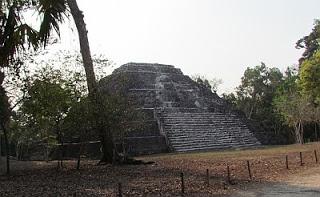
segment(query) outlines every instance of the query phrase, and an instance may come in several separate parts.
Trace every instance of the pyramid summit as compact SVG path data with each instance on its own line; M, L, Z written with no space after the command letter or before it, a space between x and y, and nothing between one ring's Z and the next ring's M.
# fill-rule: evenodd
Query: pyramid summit
M111 75L101 80L100 83L102 93L116 91L120 88L121 79L125 76L127 82L125 94L134 104L138 109L143 110L147 117L143 121L143 131L129 133L126 137L125 143L128 152L134 154L157 153L169 151L174 152L179 152L248 147L257 146L261 144L247 124L246 120L235 112L231 110L226 101L206 87L193 81L189 76L183 74L181 70L171 65L140 63L127 63L114 70Z

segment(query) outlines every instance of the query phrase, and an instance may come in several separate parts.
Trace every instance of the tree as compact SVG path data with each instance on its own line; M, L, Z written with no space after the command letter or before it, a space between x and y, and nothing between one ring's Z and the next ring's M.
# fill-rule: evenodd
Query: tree
M73 104L68 114L63 123L62 128L63 131L65 135L63 136L67 139L77 138L78 139L79 147L77 169L78 171L80 168L80 162L83 151L86 141L95 140L96 140L96 133L91 132L89 132L93 130L95 121L90 109L90 102L89 102L87 97L83 97L79 102Z
M142 127L144 117L143 113L136 110L135 106L130 103L127 98L122 95L118 93L114 93L110 94L106 94L102 96L103 100L101 107L103 114L104 126L108 128L111 133L112 137L112 142L116 148L116 144L122 144L123 155L119 158L119 153L117 148L113 149L116 154L113 158L117 162L127 162L126 160L127 158L125 150L124 143L126 137L130 132ZM90 107L91 106L88 97L83 97L80 102L74 104L70 110L64 122L63 126L65 130L64 132L69 138L74 137L78 137L80 145L79 151L78 164L77 169L80 165L80 156L82 153L85 144L90 140L96 140L96 138L98 133L89 132L95 127L95 118L91 112Z
M38 49L39 43L43 43L45 47L49 43L49 39L54 30L60 36L59 25L63 22L69 8L78 30L80 43L80 47L86 74L88 88L90 100L92 101L93 111L97 120L97 127L100 132L100 134L104 152L102 160L107 162L111 162L113 145L111 139L110 132L105 130L99 118L99 104L101 101L97 87L91 55L87 36L87 32L82 13L79 9L76 0L38 0L34 1L30 0L20 0L18 1L1 1L1 32L0 30L1 38L0 44L1 48L0 67L3 68L9 65L9 61L16 60L20 52L25 50L24 46L27 43L35 49ZM41 16L41 23L39 33L26 24L21 22L19 16L26 8L30 8L32 6L36 6L38 11ZM10 115L6 115L6 111L1 112L7 117L1 121L3 126L2 130L6 133L6 129L4 129L9 119ZM6 102L5 90L0 90L3 103ZM4 78L3 71L0 75L0 82L2 83ZM5 103L1 105L3 108L10 105ZM9 173L9 164L7 168L7 173ZM9 161L9 156L7 156L7 160Z
M244 73L243 77L241 79L241 84L236 88L236 92L227 95L225 94L222 96L226 99L233 109L242 112L252 123L256 128L265 132L269 132L268 136L278 136L287 135L284 131L286 130L283 125L283 122L279 114L275 112L274 107L272 103L277 87L282 83L283 79L283 75L278 68L271 68L267 67L263 62L261 64L252 68L247 68Z
M268 68L264 63L260 63L262 64L253 68L247 68L244 75L241 79L241 85L237 89L236 94L237 102L237 108L243 111L248 119L265 120L266 112L269 116L271 112L272 114L271 106L273 95L277 87L281 82L282 78L282 74L279 69L275 68Z
M320 125L319 117L320 95L320 49L319 51L320 45L320 21L316 19L314 27L309 35L304 37L297 42L297 49L304 48L305 50L302 56L299 61L300 63L299 78L298 85L301 90L301 95L309 100L309 108L312 107L308 114L309 121L313 122L314 124L315 137L318 138L317 131L317 125Z
M8 143L9 128L8 127L11 114L10 106L6 92L3 86L3 83L5 79L5 68L12 67L18 67L19 63L19 55L28 48L25 47L36 49L39 47L39 43L37 31L35 30L22 19L21 15L24 9L30 6L32 2L27 0L19 0L17 1L1 1L0 4L0 103L0 114L0 123L1 129L4 134L7 159L7 174L11 173L10 172L9 157L9 141Z
M61 71L45 68L39 73L33 76L34 81L27 87L27 94L22 103L20 113L24 115L27 121L28 128L32 128L36 131L35 135L39 135L41 140L46 143L45 156L48 160L50 147L58 142L63 144L63 134L61 126L71 107L77 100L78 93L73 91L75 90L68 81L62 80Z
M100 107L102 104L102 99L100 94L98 88L95 76L93 64L87 35L87 31L86 26L84 20L84 16L82 12L79 8L76 0L66 0L69 7L77 28L79 36L80 47L80 51L82 55L83 65L85 70L89 95L90 100L93 107L93 112L96 122L96 127L99 132L101 140L103 156L102 155L101 161L104 162L111 163L113 156L113 151L114 147L113 144L111 131L107 130L103 122L102 116L103 112Z
M320 105L320 51L318 51L314 53L314 55L304 60L300 67L299 76L299 86L301 87L302 93L303 94L312 98L313 103L319 105Z
M274 104L279 112L285 119L288 125L292 126L294 129L294 134L296 141L296 143L298 143L302 144L304 141L304 125L308 122L307 119L309 114L313 109L310 105L309 101L304 97L303 97L296 92L286 92L288 93L283 93L274 100Z
M129 163L134 162L124 154L120 154L118 145L123 144L129 132L135 131L143 126L144 117L144 113L136 109L136 107L130 99L126 97L126 94L132 81L125 75L117 75L115 80L113 74L103 78L103 84L109 84L117 80L117 88L114 90L112 85L107 87L99 87L103 92L102 97L101 95L102 101L100 106L102 113L99 115L102 115L101 119L104 126L111 132L112 142L115 149L113 150L116 154L112 159L122 163ZM78 136L80 141L79 164L80 166L80 155L83 148L81 147L86 143L84 139L96 140L96 133L90 132L96 125L95 115L91 113L89 97L85 96L81 98L81 100L72 107L64 122L64 127L68 130L64 132L70 136ZM124 145L121 149L125 151Z
M305 49L304 53L303 53L301 58L299 59L299 63L302 64L305 59L309 59L310 58L319 50L320 42L320 20L315 20L314 26L311 33L309 35L305 36L297 41L296 46L297 49L301 49L301 48Z
M295 137L296 142L301 143L303 138L303 136L301 130L301 126L302 118L300 115L301 108L298 108L297 104L299 104L298 100L302 100L298 92L298 88L296 84L298 77L297 72L293 69L289 67L286 71L283 82L279 85L276 91L276 93L273 99L272 103L275 108L275 111L279 113L284 119L287 124L294 127L296 126L293 133Z
M200 85L208 89L213 92L217 92L219 85L223 84L221 79L214 78L210 80L207 79L207 77L200 75L194 75L193 77L192 75L192 80L199 84Z

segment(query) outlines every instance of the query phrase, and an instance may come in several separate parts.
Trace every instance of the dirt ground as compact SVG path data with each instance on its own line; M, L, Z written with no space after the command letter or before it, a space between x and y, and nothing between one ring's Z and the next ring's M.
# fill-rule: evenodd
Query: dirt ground
M229 195L231 196L238 197L275 197L273 196L282 197L302 197L300 196L309 197L316 197L320 196L320 167L314 167L303 172L287 177L287 180L283 181L284 182L266 183L254 184L244 189L240 189Z
M181 172L184 172L185 196L280 196L286 196L289 191L289 196L297 195L304 196L309 194L319 196L318 189L320 165L315 162L314 150L320 151L320 142L302 145L262 147L254 150L234 150L179 154L166 154L141 157L137 158L147 161L155 161L153 165L119 166L96 166L97 161L87 160L83 162L79 171L75 169L77 161L65 161L63 170L56 171L57 161L44 162L40 161L12 161L12 176L0 175L0 196L118 196L118 183L121 183L123 196L181 196ZM249 177L247 161L249 161L252 176L252 181ZM231 184L228 183L227 172L227 167L229 165ZM207 168L209 172L209 186L206 182L206 172ZM285 156L288 156L289 169L286 169ZM301 151L304 165L300 166L300 153ZM296 188L292 191L286 188ZM0 168L4 169L2 162Z

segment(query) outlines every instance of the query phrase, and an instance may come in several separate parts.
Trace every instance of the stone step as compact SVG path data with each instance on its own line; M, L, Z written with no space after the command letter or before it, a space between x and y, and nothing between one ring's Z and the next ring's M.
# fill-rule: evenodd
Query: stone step
M250 131L244 128L243 129L235 128L231 128L225 129L221 127L222 128L178 128L180 129L174 128L165 128L165 129L168 134L175 133L193 133L197 134L208 133L212 134L214 133L218 133L218 135L221 133L225 133L236 134L240 132L241 133L249 132Z
M177 140L182 139L180 140L192 138L195 139L199 138L204 139L221 139L226 137L227 138L240 138L245 137L247 136L236 135L232 135L228 133L223 133L223 135L216 134L212 133L206 133L202 134L194 134L196 135L190 134L182 134L178 135L174 134L168 134L168 138L169 136L171 140L179 139ZM241 140L243 139L238 139Z
M236 118L236 115L220 113L216 112L218 113L212 113L208 112L204 113L195 112L187 113L183 112L179 112L177 113L172 113L168 114L162 113L162 116L167 118L182 117L231 117Z
M177 123L182 122L180 123L187 122L216 122L214 123L223 122L237 122L241 123L241 121L233 119L228 119L212 118L199 118L195 119L189 118L177 118L173 119L168 119L162 120L169 123Z
M228 117L224 115L225 116L219 116L221 115L217 116L208 115L196 116L189 116L191 115L180 116L176 115L178 116L163 116L161 117L171 120L169 119L173 119L173 120L178 118L185 119L224 119L237 118L235 117L230 117L230 116Z
M234 121L216 121L210 120L212 121L204 120L190 120L182 121L184 120L181 120L177 121L164 121L164 125L193 125L191 124L198 125L214 125L219 124L225 126L230 126L225 124L236 125L241 125L246 126L245 124L240 122Z
M208 132L196 133L188 132L190 133L182 132L176 133L170 132L172 133L167 133L167 136L170 137L184 137L182 136L191 137L195 137L199 136L204 137L214 137L229 136L234 135L233 133L223 132Z
M162 116L164 118L169 119L167 120L174 119L172 120L176 119L180 119L178 118L183 119L229 119L240 120L235 117L227 116L226 115L220 116L221 115L217 116L208 115L196 116L187 115L185 116L172 116L168 117Z
M224 125L224 122L223 124L215 123L203 123L185 124L182 123L178 124L169 124L165 123L164 127L169 129L172 128L205 128L217 128L221 127L222 128L226 128L227 125L227 128L240 128L242 129L247 127L245 125L235 124L236 123L232 124Z
M175 126L177 127L164 127L165 130L166 128L167 133L174 132L196 132L194 133L201 132L222 132L224 131L230 133L241 131L245 131L249 132L249 129L244 127L239 127L225 128L220 126L218 127L202 127L198 126L194 127L186 127L180 126L182 127Z
M200 121L217 122L241 122L241 121L234 119L230 119L216 118L212 117L214 118L209 117L207 118L184 118L178 117L180 118L171 119L167 119L164 121L169 122L195 122Z
M238 120L233 118L217 117L170 117L166 118L167 121L171 121L186 120L210 120L214 121L221 120L219 121L225 120L240 121Z
M214 113L210 112L199 112L198 113L197 108L191 108L193 109L189 111L191 112L185 112L188 110L184 109L184 112L167 112L169 113L164 112L162 113L163 117L175 117L179 116L184 117L188 116L193 117L202 117L209 116L216 117L220 116L233 117L237 117L237 115L231 113L227 113L215 112ZM178 108L177 110L179 110Z
M199 147L187 147L183 148L175 149L176 152L191 152L193 151L214 150L228 149L235 148L241 148L256 147L260 145L261 144L245 144L247 145L231 146L225 145L217 146L219 145L215 146L211 146Z
M197 135L198 136L194 136L176 135L168 135L171 141L186 141L199 140L197 139L204 140L209 140L213 141L222 140L229 140L229 139L237 141L256 141L253 139L246 139L246 138L242 136L226 135L221 136L217 135L208 136L210 135L201 136Z
M195 111L189 112L183 111L185 112L170 112L162 113L162 117L163 128L166 133L170 143L173 149L179 152L197 150L228 148L237 147L256 146L260 144L257 140L251 133L247 126L234 114L215 113L207 112L199 112Z
M237 143L218 143L216 144L195 144L197 145L183 144L174 146L175 150L179 150L193 148L209 148L226 147L237 147L254 146L258 144L253 143L249 144Z
M255 145L255 143L253 142L250 143L246 142L241 143L233 142L226 142L222 143L217 142L213 143L185 143L175 144L172 146L176 149L193 148L201 147L224 146L230 146L235 147L249 145Z
M223 133L224 134L228 134L238 133L236 132L241 130L228 130L221 128L195 128L193 129L181 128L179 129L169 129L165 130L167 131L166 133L171 135L178 134L194 134L201 135L208 134L210 135L215 134L219 135Z
M168 137L170 140L170 142L175 142L179 141L183 142L192 141L230 141L247 142L256 142L257 140L253 138L246 139L248 138L241 136L236 137L232 136L222 136L224 137L218 136L203 137L201 136L179 136L175 135L177 136L168 136Z
M183 142L177 143L172 143L172 145L174 148L189 147L207 146L218 146L216 145L222 146L226 145L230 146L234 146L252 144L258 144L254 141L245 141L241 142L233 141L210 141L212 142L206 141L196 141L194 142L189 142L181 143Z
M217 141L221 140L219 141L226 140L231 140L233 139L227 136L219 137L212 137L208 138L210 137L195 136L191 137L193 136L180 136L178 137L179 136L171 138L169 139L173 142L179 142L177 141L183 142L187 142L191 141L189 142L198 141Z
M220 124L202 125L194 125L196 124L190 125L185 125L182 124L178 125L164 125L166 126L162 127L168 131L176 131L180 130L184 131L195 131L195 132L203 130L205 131L210 130L214 131L222 130L231 131L246 130L250 131L249 130L246 126L242 125L228 125L228 127L225 126Z

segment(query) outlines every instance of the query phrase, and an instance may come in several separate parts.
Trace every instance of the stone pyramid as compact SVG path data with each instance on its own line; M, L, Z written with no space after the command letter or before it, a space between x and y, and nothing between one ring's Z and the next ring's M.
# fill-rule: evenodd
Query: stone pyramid
M126 95L139 109L144 111L147 118L143 121L145 125L143 131L130 133L126 138L126 147L128 152L132 154L140 154L157 153L169 151L174 152L197 151L216 149L237 148L259 146L260 144L254 134L249 128L244 119L230 109L224 100L217 95L206 88L193 81L190 77L183 74L181 70L170 65L139 63L128 63L118 68L109 76L101 80L100 84L102 92L115 91L121 87L121 76L126 78L129 82L126 88Z

